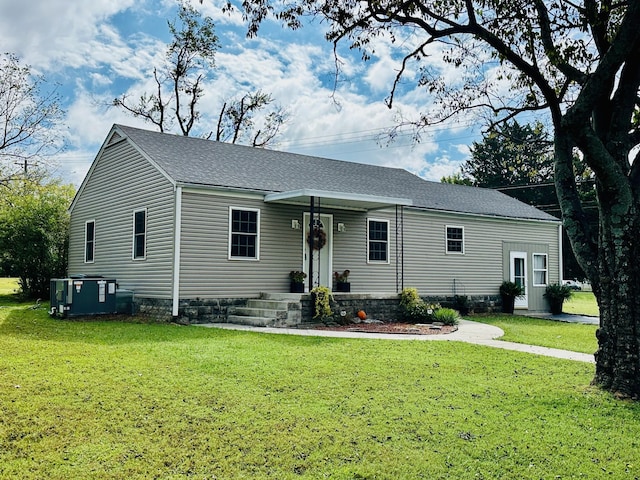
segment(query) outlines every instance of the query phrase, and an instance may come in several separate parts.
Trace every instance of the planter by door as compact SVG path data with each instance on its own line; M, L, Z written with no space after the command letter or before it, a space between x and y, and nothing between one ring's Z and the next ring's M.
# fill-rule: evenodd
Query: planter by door
M550 310L553 315L558 315L562 313L563 307L563 299L548 299Z
M290 285L290 293L304 293L304 283L302 282L291 282Z
M514 296L510 296L502 295L502 312L504 313L513 314L514 312L515 297Z
M350 282L336 282L336 291L339 292L350 292Z

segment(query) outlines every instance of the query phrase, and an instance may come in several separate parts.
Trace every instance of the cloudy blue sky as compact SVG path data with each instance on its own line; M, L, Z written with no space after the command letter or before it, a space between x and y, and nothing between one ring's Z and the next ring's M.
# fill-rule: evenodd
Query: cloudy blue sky
M241 16L222 13L222 0L205 0L202 5L196 1L193 6L214 19L221 46L216 57L216 76L208 79L201 105L205 122L215 128L215 121L223 100L259 89L269 92L290 114L288 124L271 148L344 160L405 168L427 179L436 180L455 171L468 154L468 146L479 137L481 126L477 119L463 118L457 123L435 126L423 132L420 143L414 143L409 132L389 146L382 148L376 139L400 117L411 118L430 107L428 95L414 86L411 70L391 111L382 101L388 96L401 58L401 47L380 38L375 46L376 54L368 63L361 62L357 53L344 52L341 77L334 95L334 59L331 46L323 38L323 26L317 21L294 33L274 23L266 23L257 39L247 39ZM78 186L112 124L119 123L153 129L150 125L108 106L114 98L125 93L135 96L150 90L152 68L162 64L169 36L167 21L176 17L176 0L30 0L28 8L19 2L0 0L0 42L3 52L14 53L35 72L43 74L50 83L57 82L66 116L63 132L68 147L52 161L57 175ZM438 68L448 68L440 62Z

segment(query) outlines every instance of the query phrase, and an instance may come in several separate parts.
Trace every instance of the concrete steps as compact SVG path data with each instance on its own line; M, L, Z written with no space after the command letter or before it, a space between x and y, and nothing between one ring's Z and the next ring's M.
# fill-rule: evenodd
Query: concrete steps
M301 323L301 303L300 305L301 294L268 294L264 293L257 299L248 299L246 307L237 307L230 311L228 317L227 322L232 323L246 325L270 327L292 327Z

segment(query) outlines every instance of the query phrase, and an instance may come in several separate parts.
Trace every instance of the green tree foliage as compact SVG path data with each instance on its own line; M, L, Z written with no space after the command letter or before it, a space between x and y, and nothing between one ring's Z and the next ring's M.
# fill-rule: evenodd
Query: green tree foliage
M553 143L541 123L520 125L516 120L497 125L488 131L481 142L474 142L471 148L471 158L464 163L461 168L463 176L471 178L476 186L493 188L503 186L538 185L547 183L553 179ZM551 192L547 191L546 196Z
M183 3L179 9L177 18L167 24L173 38L167 49L165 66L153 69L153 77L156 87L154 92L142 94L137 101L132 101L126 93L114 99L113 105L156 126L162 132L171 132L177 124L181 135L190 136L195 132L207 138L213 137L213 131L207 134L201 125L202 119L199 103L205 92L203 85L206 79L213 74L215 67L215 57L220 42L215 32L215 25L210 17L204 17L190 5ZM268 112L274 101L270 94L258 91L245 94L242 98L225 101L221 109L216 130L216 140L237 143L243 142L258 147L265 147L276 137L289 115L282 107L276 105ZM258 123L257 114L264 114Z
M278 4L263 0L243 0L242 6L250 35L257 35L261 23L272 13L291 28L300 28L307 16L318 17L327 23L326 37L338 49L341 44L361 51L363 60L370 60L380 37L391 41L403 57L387 102L391 108L397 88L404 88L404 82L416 79L433 106L413 122L418 127L440 122L471 109L483 109L496 116L496 121L513 118L526 111L547 112L553 127L554 159L554 180L564 223L577 258L591 282L599 302L601 322L594 383L625 397L640 398L640 265L640 160L640 94L640 0L559 0L552 2L541 0L372 0L354 1L334 0L295 0ZM594 172L599 212L597 231L591 224L579 192L574 164L576 156ZM445 68L433 62L434 57L445 61ZM458 68L458 76L451 75L451 68Z
M487 188L495 188L506 194L555 216L560 217L561 211L554 183L553 141L541 123L520 125L517 121L510 121L493 126L484 136L482 142L474 142L471 148L471 157L462 164L458 177L475 186ZM597 229L597 209L592 171L582 162L577 157L574 162L576 181L583 204L593 226ZM585 274L577 261L565 233L565 247L563 251L563 269L566 278L585 279Z
M9 53L0 56L0 185L8 182L18 174L36 176L39 172L35 162L59 151L61 147L59 136L55 134L55 127L61 122L63 115L55 88L47 88L44 77L32 75L30 67L21 64L17 56Z
M50 278L66 275L67 261L69 216L67 211L74 194L73 187L55 183L43 184L27 180L14 180L1 189L0 204L0 256L5 264L9 264L13 273L18 276L22 293L31 298L47 298Z

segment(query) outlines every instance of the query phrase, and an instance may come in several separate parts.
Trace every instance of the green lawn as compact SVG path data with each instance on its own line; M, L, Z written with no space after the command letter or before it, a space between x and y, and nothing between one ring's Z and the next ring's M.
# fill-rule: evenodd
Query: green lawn
M469 316L468 319L497 326L501 328L505 333L499 340L550 347L585 353L594 353L597 348L597 340L595 334L597 326L593 325L561 322L549 319L538 319L517 315L494 314L490 315L479 315Z
M17 279L14 278L0 277L0 296L5 296L14 294L18 289L18 284Z
M593 293L584 291L573 292L572 298L564 302L563 309L563 313L578 314L592 316L599 316L599 309Z
M241 479L292 478L371 479L507 479L632 478L640 476L640 405L616 399L589 386L593 365L453 342L361 340L288 336L129 322L51 320L44 309L32 310L28 304L0 308L0 479L139 479L154 478Z

